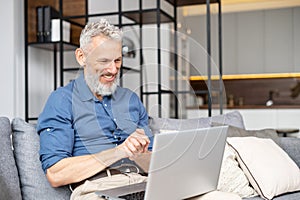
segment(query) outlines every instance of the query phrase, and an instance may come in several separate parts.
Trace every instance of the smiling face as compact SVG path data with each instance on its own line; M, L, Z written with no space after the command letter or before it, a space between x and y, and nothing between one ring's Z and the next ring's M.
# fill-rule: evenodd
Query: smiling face
M85 79L89 87L93 93L97 96L103 96L110 95L116 90L119 77L119 70L121 66L122 61L122 57L121 50L122 46L121 41L110 39L102 35L93 37L89 46L85 52L80 48L76 50L76 58L80 65L84 66L84 73Z

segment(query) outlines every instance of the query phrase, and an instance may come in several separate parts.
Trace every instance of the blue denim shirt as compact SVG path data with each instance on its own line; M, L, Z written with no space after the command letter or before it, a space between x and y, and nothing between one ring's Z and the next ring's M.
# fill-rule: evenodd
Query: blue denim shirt
M59 88L53 92L49 97L43 111L40 115L38 120L37 131L40 135L40 158L44 171L62 159L68 157L75 156L98 153L104 150L112 148L121 143L132 133L138 128L143 128L151 141L149 150L152 150L153 136L148 126L148 115L142 103L137 95L129 89L118 87L114 94L110 96L104 96L102 101L98 100L89 89L84 79L83 72L79 77L64 87Z

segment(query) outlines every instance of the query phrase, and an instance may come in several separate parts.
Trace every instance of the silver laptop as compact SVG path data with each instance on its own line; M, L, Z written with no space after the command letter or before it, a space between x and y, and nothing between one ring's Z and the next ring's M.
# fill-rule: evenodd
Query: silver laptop
M153 148L150 163L147 183L142 183L95 192L100 196L106 199L123 199L121 197L131 193L135 193L141 191L145 191L145 195L144 199L148 200L165 199L184 199L203 194L216 189L218 182L222 161L226 141L228 126L221 126L219 127L214 127L199 129L162 133L155 135Z

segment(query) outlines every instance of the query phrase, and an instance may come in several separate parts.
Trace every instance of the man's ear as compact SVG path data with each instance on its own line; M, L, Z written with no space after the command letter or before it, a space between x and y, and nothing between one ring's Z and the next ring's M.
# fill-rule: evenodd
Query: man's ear
M75 51L75 55L76 59L80 66L84 66L87 64L85 63L86 61L85 55L82 49L81 48L77 48Z

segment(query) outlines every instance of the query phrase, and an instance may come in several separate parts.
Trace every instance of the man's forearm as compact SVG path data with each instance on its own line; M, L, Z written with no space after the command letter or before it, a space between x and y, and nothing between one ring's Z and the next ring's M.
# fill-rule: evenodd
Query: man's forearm
M58 187L64 185L81 181L94 175L106 168L115 162L127 156L126 154L116 147L112 149L106 150L96 154L79 156L67 158L63 159L54 165L47 169L47 176L48 180L53 187Z

